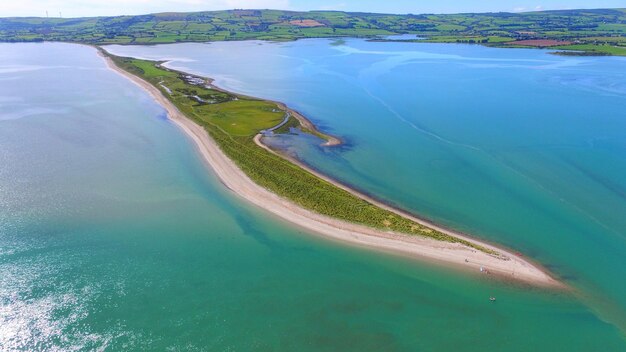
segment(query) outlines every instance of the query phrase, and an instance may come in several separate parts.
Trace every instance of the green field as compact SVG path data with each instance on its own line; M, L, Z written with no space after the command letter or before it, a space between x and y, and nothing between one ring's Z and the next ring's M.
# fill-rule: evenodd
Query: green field
M386 210L382 209L343 190L317 177L286 159L269 152L254 143L253 138L261 131L277 125L284 119L286 112L275 103L208 88L204 79L161 67L159 63L129 58L118 57L107 54L121 68L144 79L159 89L184 114L205 128L208 133L217 143L224 153L236 163L253 181L273 192L317 213L382 230L429 237L439 240L463 244L490 253L494 252L471 243L426 227ZM296 128L300 126L298 120L290 116L289 127ZM274 132L281 133L289 132L289 128L285 126Z
M259 39L282 41L316 37L373 37L394 34L416 34L430 42L465 43L507 47L514 46L501 43L530 39L552 39L572 42L576 45L586 44L573 49L593 53L601 53L615 55L625 55L622 48L626 34L626 9L596 9L592 10L569 10L517 13L454 14L438 15L431 14L413 15L401 15L328 11L299 12L275 10L238 10L186 13L164 13L134 16L83 18L0 18L0 41L62 41L95 44L145 44ZM311 20L317 21L320 25L315 27L302 27L290 21Z
M576 44L572 45L554 47L555 49L579 51L585 53L601 53L609 55L622 56L626 56L626 46L621 46L605 44Z

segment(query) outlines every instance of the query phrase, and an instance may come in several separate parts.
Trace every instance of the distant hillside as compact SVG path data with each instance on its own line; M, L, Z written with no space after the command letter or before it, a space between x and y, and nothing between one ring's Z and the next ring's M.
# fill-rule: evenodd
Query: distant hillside
M146 15L84 18L0 18L0 41L64 41L97 44L145 44L256 39L271 40L292 40L300 38L351 36L369 37L394 34L416 34L430 41L475 43L503 46L552 46L562 49L575 49L595 53L626 55L626 9L598 9L594 10L572 10L517 13L451 14L445 15L424 14L420 15L401 15L328 11L296 12L276 10L238 10L185 13L163 13Z

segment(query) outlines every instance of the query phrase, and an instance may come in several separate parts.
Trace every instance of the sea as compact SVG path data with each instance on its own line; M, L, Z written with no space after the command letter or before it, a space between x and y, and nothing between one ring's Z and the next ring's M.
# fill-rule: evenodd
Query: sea
M266 141L320 171L373 196L445 226L509 248L546 267L571 288L562 292L506 283L409 258L332 241L289 224L252 205L225 188L202 159L194 145L144 90L108 68L93 47L64 43L0 44L0 351L130 351L626 351L626 58L556 56L548 50L490 48L476 45L385 42L346 38L270 42L252 41L104 47L113 54L168 62L167 67L213 78L216 85L235 92L284 102L305 115L322 130L344 140L340 147L324 147L318 138L295 131Z

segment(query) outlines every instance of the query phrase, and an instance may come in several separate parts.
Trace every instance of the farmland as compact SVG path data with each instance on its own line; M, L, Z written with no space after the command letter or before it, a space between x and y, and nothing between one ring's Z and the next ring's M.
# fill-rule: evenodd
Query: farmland
M146 44L240 40L253 39L283 41L316 37L378 37L395 34L414 34L429 42L466 43L505 47L517 46L515 41L523 41L521 46L536 46L528 43L542 43L546 40L562 42L561 49L615 55L626 55L626 9L597 9L593 10L569 10L517 13L448 14L401 15L328 11L297 12L276 10L238 10L186 13L164 13L134 16L79 18L0 18L0 41L60 41L96 44Z

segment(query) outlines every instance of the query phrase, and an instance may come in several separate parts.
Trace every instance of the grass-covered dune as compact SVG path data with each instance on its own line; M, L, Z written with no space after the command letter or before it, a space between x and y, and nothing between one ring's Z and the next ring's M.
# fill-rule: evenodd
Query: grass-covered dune
M117 57L109 54L103 53L111 58L118 67L145 80L157 88L185 115L203 127L226 155L237 164L240 169L257 184L289 200L302 207L323 215L385 231L391 231L410 235L423 236L447 242L458 243L495 255L494 251L428 227L370 203L320 178L290 161L255 144L254 137L262 131L280 124L287 115L290 119L287 125L293 127L301 126L300 121L292 116L278 103L239 95L213 88L206 79L162 67L159 63L130 58ZM280 128L275 133L287 132L287 128ZM318 133L317 135L326 138L332 138Z
M431 42L469 43L515 48L515 41L542 40L555 40L563 42L559 49L611 55L626 55L626 9L596 9L592 10L570 10L517 13L500 13L436 14L404 15L323 11L299 12L276 10L237 10L187 13L164 13L133 16L78 18L0 18L0 41L62 41L95 44L146 44L258 39L263 40L292 40L300 38L353 36L368 37L396 34L415 34Z

